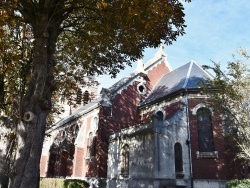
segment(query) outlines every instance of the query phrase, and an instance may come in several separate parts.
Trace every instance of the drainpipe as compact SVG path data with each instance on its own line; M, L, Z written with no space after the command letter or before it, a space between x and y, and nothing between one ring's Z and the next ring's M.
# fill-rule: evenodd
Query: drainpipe
M191 184L191 188L193 188L193 177L192 162L191 148L190 135L190 130L189 117L189 113L188 98L188 94L187 89L185 89L186 105L186 115L187 127L187 131L188 139L187 137L188 141L187 139L188 143L187 141L188 146L189 156L190 163L189 161L190 167L190 176Z

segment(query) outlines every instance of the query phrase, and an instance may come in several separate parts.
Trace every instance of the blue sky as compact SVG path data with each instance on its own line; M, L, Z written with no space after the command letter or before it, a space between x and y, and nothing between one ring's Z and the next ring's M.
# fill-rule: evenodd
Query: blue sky
M187 27L185 31L187 33L180 37L170 46L165 46L164 49L168 56L168 61L174 70L175 69L187 63L192 60L201 65L212 65L211 61L220 62L223 67L225 67L228 61L232 60L232 54L241 47L246 49L250 54L250 5L249 0L194 0L190 3L184 3L185 13L186 14L185 19ZM126 76L135 69L137 63L133 63L133 67L128 67L124 70L123 70L118 74L116 79L111 79L110 76L101 76L97 79L101 82L101 87L109 88L109 87L123 77ZM158 49L146 49L144 53L143 64L153 57L157 50Z

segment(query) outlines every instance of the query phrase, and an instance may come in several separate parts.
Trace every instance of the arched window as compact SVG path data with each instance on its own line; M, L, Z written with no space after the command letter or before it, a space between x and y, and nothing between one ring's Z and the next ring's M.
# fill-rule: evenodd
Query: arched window
M90 95L88 90L87 89L84 93L83 99L83 103L86 104L88 103L90 99Z
M96 131L98 127L98 117L94 117L92 121L92 130Z
M129 174L129 146L127 145L125 145L122 150L122 164L121 171L121 175L127 177Z
M154 114L154 124L155 126L159 126L159 127L163 126L163 123L164 115L162 111L158 111L158 112Z
M88 155L86 156L90 157L94 157L96 154L96 136L95 138L92 132L89 133L88 144L87 149L88 151Z
M77 91L77 92L76 96L77 94L76 98L76 102L77 104L81 104L82 98L82 92L79 88Z
M68 174L68 165L69 153L66 151L64 149L61 153L61 157L59 170L59 174L60 178L61 176L66 177Z
M55 153L50 153L48 167L47 177L55 177L56 175L56 163L59 159L59 155Z
M179 178L183 177L183 162L182 151L182 147L180 143L176 143L174 146L175 162L175 167L176 177Z
M198 133L199 151L202 152L212 152L214 151L213 134L211 117L211 113L209 109L204 107L203 107L197 110L197 117Z

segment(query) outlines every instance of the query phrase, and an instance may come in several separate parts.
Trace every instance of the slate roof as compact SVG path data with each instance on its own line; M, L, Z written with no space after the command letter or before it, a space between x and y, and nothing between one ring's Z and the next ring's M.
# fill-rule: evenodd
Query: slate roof
M96 98L98 99L95 99L91 101L85 105L76 110L72 115L66 117L59 121L55 123L55 125L50 128L47 132L50 132L70 122L81 116L86 113L87 113L92 110L98 107L99 106L102 99L100 98Z
M196 63L194 62L190 62L186 64L164 75L161 79L149 94L148 97L138 106L143 106L150 103L178 92L187 89L187 90L200 88L199 84L200 82L205 80L206 79L211 79L213 78L211 74L203 69L203 68Z
M108 88L102 88L101 94L106 92L106 93L108 92L112 94L116 93L117 91L128 83L134 80L138 77L141 72L145 72L144 71L138 72L135 71L135 72L130 73L129 75L123 78L117 82L107 89ZM165 57L164 52L160 52L164 54L158 57L155 57L150 60L143 65L144 66L144 70L146 71L150 69L153 66L159 62L163 60L164 60ZM169 68L171 69L170 66Z
M132 74L130 74L127 76L123 78L117 82L107 89L105 88L102 89L107 90L111 93L116 93L116 91L123 87L125 85L129 82L135 79L138 75L139 74L130 73Z

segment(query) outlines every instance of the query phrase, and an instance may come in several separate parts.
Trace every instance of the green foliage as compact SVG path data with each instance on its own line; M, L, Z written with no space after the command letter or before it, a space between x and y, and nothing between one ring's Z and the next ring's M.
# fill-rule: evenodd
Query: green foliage
M228 182L227 183L227 188L249 188L250 186L250 179L246 179L242 180L232 180Z
M86 182L82 180L73 180L67 179L69 180L64 180L64 187L67 188L83 188L87 187L85 188L89 187L89 184Z
M41 178L40 183L40 188L88 188L89 186L90 185L86 182L82 180L70 179L66 179L50 178Z
M214 62L214 67L205 67L212 69L215 74L214 80L209 80L204 84L204 88L206 92L211 98L209 105L214 108L215 111L222 113L225 135L229 138L236 144L240 151L238 154L238 157L246 161L250 162L250 100L249 96L250 88L250 66L249 62L250 58L247 54L246 50L240 49L237 54L238 55L233 55L233 60L229 62L225 70L221 68L220 64Z

